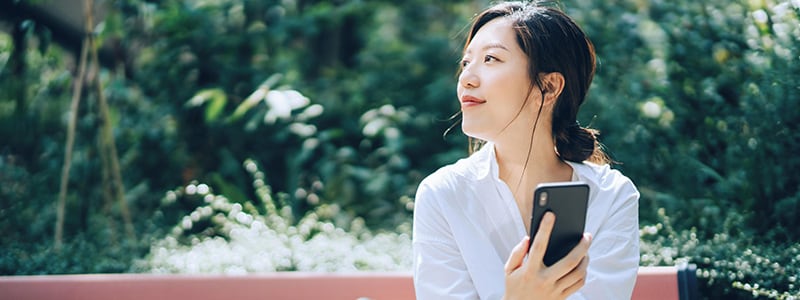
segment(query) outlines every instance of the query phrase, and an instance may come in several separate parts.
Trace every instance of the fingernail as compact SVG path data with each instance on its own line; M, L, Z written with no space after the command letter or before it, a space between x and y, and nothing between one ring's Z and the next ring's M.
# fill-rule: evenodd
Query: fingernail
M592 234L588 232L586 232L585 231L584 236L587 240L591 242L593 238Z

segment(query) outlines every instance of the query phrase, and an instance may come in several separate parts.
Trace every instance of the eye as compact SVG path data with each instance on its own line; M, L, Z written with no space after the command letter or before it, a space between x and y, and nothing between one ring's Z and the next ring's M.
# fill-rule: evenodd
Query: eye
M470 62L467 60L466 59L462 59L459 63L459 64L462 68L467 66Z
M491 55L486 55L484 58L484 62L491 62L500 61L497 58Z

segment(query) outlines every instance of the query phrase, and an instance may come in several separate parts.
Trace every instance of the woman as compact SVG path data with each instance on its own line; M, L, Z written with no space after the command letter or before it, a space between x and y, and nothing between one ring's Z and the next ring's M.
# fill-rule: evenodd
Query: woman
M599 146L595 131L580 127L575 119L594 75L595 61L593 46L584 33L568 16L553 8L515 2L496 4L476 17L466 40L457 87L461 107L463 131L471 138L470 144L479 148L467 158L442 168L422 181L416 194L413 236L415 290L419 299L621 299L631 298L639 261L638 224L638 192L632 182L618 171L610 169L608 159ZM538 183L582 180L591 187L584 237L566 257L547 268L541 260L555 218L551 212L546 215L529 250L528 235L533 192Z

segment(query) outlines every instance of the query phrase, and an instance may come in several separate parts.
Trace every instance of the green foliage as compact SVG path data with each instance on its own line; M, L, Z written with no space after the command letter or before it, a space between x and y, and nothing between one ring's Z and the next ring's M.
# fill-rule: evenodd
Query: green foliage
M599 57L598 73L582 114L604 133L603 140L622 164L618 166L634 180L642 193L640 208L643 231L655 232L643 236L642 263L668 265L681 261L697 264L703 281L702 294L710 299L797 297L798 289L796 285L798 225L800 206L798 177L790 175L800 162L791 154L799 150L796 99L800 93L799 70L800 22L797 3L788 1L754 1L735 3L724 1L630 1L623 5L616 3L574 1L568 10L584 27L595 43Z
M196 3L170 1L159 4L142 37L128 36L130 40L154 39L152 48L141 49L136 78L148 95L178 111L179 133L193 167L193 178L215 177L224 181L203 180L213 185L230 183L241 186L247 180L228 166L246 157L251 157L267 165L269 181L276 189L287 192L298 215L321 203L338 203L347 214L365 216L368 225L392 227L405 221L409 216L413 191L423 175L463 154L462 137L455 137L449 141L431 133L442 133L452 123L444 120L457 110L456 101L451 100L454 82L451 68L459 58L454 50L458 42L449 38L454 26L463 26L466 20L449 12L464 5L433 5L422 2L408 4L347 2L339 3L275 3L260 1L223 1ZM274 115L278 110L268 94L287 88L281 82L290 82L314 101L313 109L326 112L311 120L276 120ZM265 78L265 74L282 74L280 78L255 86ZM421 24L431 25L423 28L440 34L422 34L416 30ZM224 149L208 151L214 145L225 145ZM178 99L191 99L185 108ZM220 38L208 39L209 33ZM150 74L167 74L166 78Z
M638 5L636 11L622 10L610 4L582 4L574 10L595 41L600 55L600 69L585 113L598 115L594 123L606 133L605 142L622 162L621 168L636 181L643 192L642 213L645 220L652 220L657 209L663 207L676 219L682 220L681 228L706 227L707 218L723 207L736 207L747 216L745 223L764 234L764 240L800 238L796 230L800 205L797 198L800 185L796 176L788 176L800 163L789 155L799 148L796 121L799 112L794 107L800 83L794 74L798 73L798 7L788 1L743 3L680 1L654 1ZM699 233L707 238L715 233L714 227ZM616 20L610 25L601 25L608 20ZM607 16L601 19L593 17L599 14ZM633 51L634 55L616 55Z
M31 20L14 19L11 33L0 32L0 229L5 233L0 242L0 274L118 272L139 261L132 270L154 272L247 272L279 270L404 268L408 264L394 256L394 263L358 260L359 254L341 254L332 245L354 248L366 243L364 255L383 249L375 240L386 239L404 246L408 236L377 233L408 226L417 182L437 168L466 155L466 139L457 132L442 136L456 120L455 70L469 18L489 3L485 1L279 1L275 0L155 1L115 0L104 24L98 27L99 41L120 56L98 74L110 105L127 193L139 240L123 240L116 207L103 203L96 140L98 125L94 89L82 99L67 209L66 243L62 253L51 250L54 207L63 156L64 131L73 78L70 54L51 44L47 29ZM603 131L602 139L624 173L633 179L641 191L642 264L670 265L679 262L697 263L704 286L701 291L707 298L797 297L796 279L800 205L800 181L792 172L800 167L797 98L800 93L800 25L797 1L677 1L571 1L561 3L596 43L598 71L579 120ZM302 247L333 253L343 264L307 260ZM225 252L228 257L253 257L263 264L228 261L212 254ZM258 252L250 240L271 247L273 255ZM190 257L202 257L207 266L190 265ZM249 166L262 165L264 172L253 173Z

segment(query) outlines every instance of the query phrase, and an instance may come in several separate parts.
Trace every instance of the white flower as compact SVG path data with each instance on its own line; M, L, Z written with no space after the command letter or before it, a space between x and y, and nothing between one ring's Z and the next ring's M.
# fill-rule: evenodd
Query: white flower
M648 100L650 101L647 101L643 104L641 109L643 114L647 117L652 118L657 118L661 115L662 111L661 106L653 100Z

